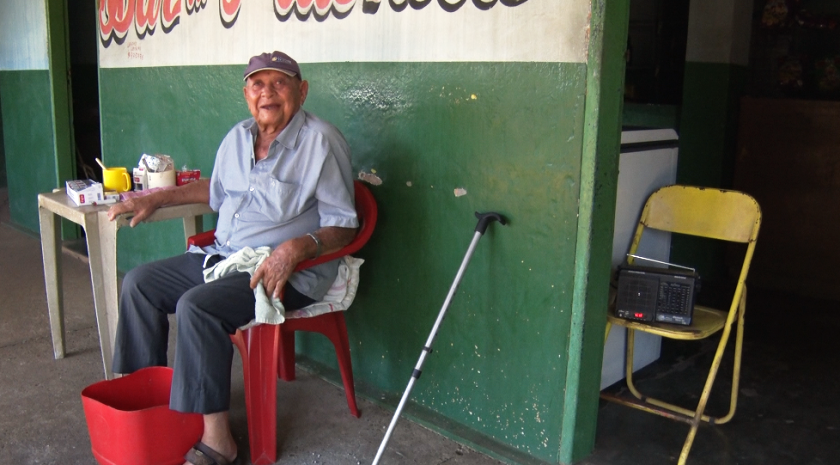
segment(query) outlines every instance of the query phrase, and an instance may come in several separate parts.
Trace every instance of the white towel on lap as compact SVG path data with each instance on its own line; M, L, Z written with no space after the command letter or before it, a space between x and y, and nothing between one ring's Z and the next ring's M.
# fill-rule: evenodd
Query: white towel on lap
M245 329L258 324L282 324L286 318L300 318L311 317L335 311L342 311L348 309L355 297L359 280L359 268L365 261L348 255L343 257L343 261L339 265L337 276L335 280L322 301L317 302L298 310L290 312L286 315L285 308L279 299L267 297L261 281L254 290L256 302L255 307L255 319L240 329ZM204 270L204 276L205 282L210 282L232 272L248 272L251 276L264 260L270 255L271 251L270 247L259 247L255 249L246 247L209 268Z

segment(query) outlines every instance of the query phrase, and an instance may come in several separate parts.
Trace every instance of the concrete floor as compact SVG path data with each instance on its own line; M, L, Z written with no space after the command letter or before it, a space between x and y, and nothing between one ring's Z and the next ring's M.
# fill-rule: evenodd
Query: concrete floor
M102 370L87 264L75 255L64 253L63 264L67 358L53 360L38 239L9 226L6 189L0 189L0 316L0 420L0 464L95 464L79 394L85 386L101 380ZM692 465L777 464L827 465L840 463L840 370L837 363L840 352L840 304L751 289L748 307L746 339L738 414L726 425L701 427L688 462ZM297 381L278 385L278 464L362 464L371 463L393 412L360 397L361 419L349 415L342 389L300 369ZM688 426L611 403L600 403L596 446L592 455L580 462L585 465L675 464ZM644 391L689 404L696 401L714 346L700 341L683 347L664 344L662 359L638 373L637 384ZM382 463L408 464L486 465L502 463L402 418ZM231 418L240 451L247 456L247 434L240 362L235 358ZM726 363L709 404L713 412L723 409L727 400L731 365ZM608 389L620 392L621 384Z
M840 303L797 297L777 291L750 289L746 315L745 340L737 410L733 419L724 425L700 427L688 461L692 465L840 465ZM612 403L601 402L595 452L585 463L592 465L668 464L676 462L689 426ZM680 342L664 341L660 360L641 370L634 379L640 392L688 407L696 406L718 339L708 341ZM728 408L732 369L732 338L713 389L708 411L713 415L723 415ZM607 389L613 392L626 392L623 381Z
M0 465L47 464L95 464L80 396L83 387L102 380L103 374L87 263L72 254L63 254L63 279L67 357L54 361L50 335L39 240L8 225L8 201L5 189L0 190L0 282L0 413ZM297 381L289 383L278 381L278 435L279 463L292 465L361 464L370 463L375 455L393 413L362 398L357 399L363 416L357 419L349 413L343 389L299 368ZM463 446L415 423L401 419L390 441L382 462L388 464L492 465L501 462ZM247 457L248 445L241 363L237 355L234 362L231 420L240 451Z

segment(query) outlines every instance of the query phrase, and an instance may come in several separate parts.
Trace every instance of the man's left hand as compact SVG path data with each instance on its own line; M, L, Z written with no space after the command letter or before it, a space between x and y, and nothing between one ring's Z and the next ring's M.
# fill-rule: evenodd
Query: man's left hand
M261 264L253 275L249 285L254 289L261 280L265 289L266 295L279 299L282 295L282 291L289 277L294 271L295 267L306 258L306 247L296 243L302 238L297 238L286 241L273 250L269 257ZM307 236L306 240L310 240Z
M282 291L289 277L294 271L298 264L308 258L315 258L319 251L315 241L310 236L302 236L287 241L279 245L259 267L253 275L249 285L254 289L261 280L267 294L279 299L282 295ZM319 237L323 250L320 250L320 255L328 254L339 250L352 241L356 234L356 228L332 227L323 227L313 233Z

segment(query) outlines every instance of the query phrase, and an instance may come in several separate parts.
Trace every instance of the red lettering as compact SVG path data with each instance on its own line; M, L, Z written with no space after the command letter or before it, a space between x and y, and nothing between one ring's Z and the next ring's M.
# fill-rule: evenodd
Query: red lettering
M146 33L153 33L156 27L161 7L161 0L136 0L135 27L138 37L139 38L143 38Z
M284 17L288 15L294 5L294 0L275 0L274 3L275 13L280 16Z
M112 42L122 45L133 22L138 39L143 40L146 36L154 33L159 20L165 33L169 33L179 22L184 9L189 14L195 13L206 7L207 0L100 0L99 12L100 38L104 47L108 47ZM284 21L289 17L293 9L304 21L313 10L319 21L328 16L332 12L337 18L342 19L352 10L357 3L362 3L363 13L375 14L382 0L273 0L274 11L279 20ZM226 28L230 28L235 24L242 7L243 0L218 0L220 20ZM452 13L461 8L467 0L438 0L439 5L448 12ZM410 0L387 0L396 12L402 11ZM498 0L473 0L474 5L481 9L491 8ZM528 0L500 0L503 5L510 7L518 6ZM418 4L415 8L424 8L432 0L417 0ZM136 53L129 57L142 59L142 54Z
M109 46L112 40L120 44L124 41L133 20L135 0L101 0L99 12L100 32L100 37L102 42L105 47Z
M182 0L162 0L162 7L161 18L164 31L166 32L170 31L179 22L182 9Z
M223 24L226 28L230 28L235 22L238 16L241 6L241 0L219 0L220 17Z

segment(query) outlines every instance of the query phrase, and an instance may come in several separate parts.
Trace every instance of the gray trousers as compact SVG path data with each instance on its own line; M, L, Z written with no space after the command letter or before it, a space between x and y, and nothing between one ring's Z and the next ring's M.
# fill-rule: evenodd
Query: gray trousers
M234 273L209 283L204 282L202 271L205 255L186 253L181 255L139 266L129 271L123 280L119 308L119 318L112 366L115 373L128 374L145 367L167 365L169 321L167 315L175 313L177 326L175 361L169 408L177 411L206 414L227 411L230 404L231 367L233 351L230 335L254 318L255 300L248 273ZM315 302L287 284L284 290L284 305L287 310L294 310Z

